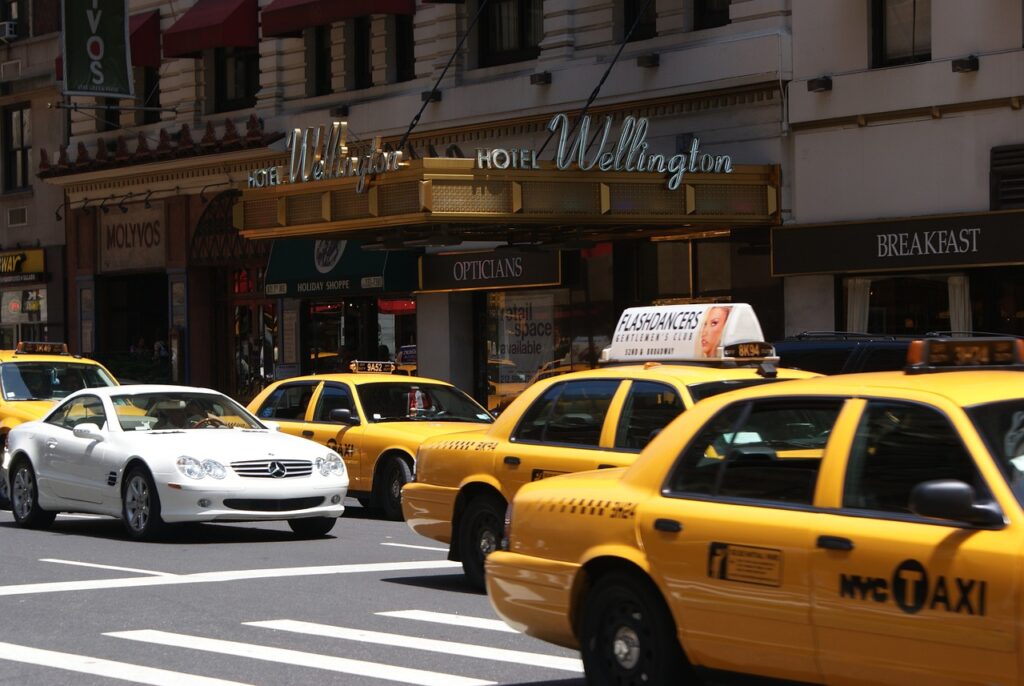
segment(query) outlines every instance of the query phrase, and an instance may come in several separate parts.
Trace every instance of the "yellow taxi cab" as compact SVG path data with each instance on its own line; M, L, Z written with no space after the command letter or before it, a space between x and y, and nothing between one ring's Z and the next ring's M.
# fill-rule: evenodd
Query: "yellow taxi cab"
M470 433L444 436L424 442L420 447L414 481L404 488L402 504L408 526L421 535L449 544L449 559L461 561L468 582L482 588L485 557L499 545L505 508L521 485L557 474L629 465L641 450L669 422L703 398L737 388L782 380L817 376L809 372L775 368L756 316L749 304L724 305L727 319L718 314L724 306L682 305L626 309L619 321L611 344L602 354L609 366L540 380L521 394L493 424ZM713 346L702 347L699 338L705 321L717 316L720 325Z
M471 398L453 385L438 380L395 374L395 363L358 361L351 364L352 373L326 374L291 378L270 384L248 404L248 409L260 419L275 422L281 431L324 444L343 455L350 478L349 493L367 507L380 508L389 519L401 520L402 516L400 501L402 486L411 479L416 451L421 441L441 435L490 425L493 417Z
M942 339L913 342L906 370L817 378L743 390L710 398L667 427L629 468L576 474L528 485L519 491L507 516L504 549L486 558L487 589L497 613L514 628L560 645L580 648L589 683L678 684L692 667L823 684L1018 684L1024 681L1024 644L1019 629L1024 590L1024 392L1024 339Z

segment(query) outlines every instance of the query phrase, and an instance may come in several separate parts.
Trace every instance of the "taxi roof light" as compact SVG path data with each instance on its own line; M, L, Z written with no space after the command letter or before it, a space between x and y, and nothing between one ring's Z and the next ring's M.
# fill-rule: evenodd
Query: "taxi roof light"
M389 361L365 361L355 360L350 363L349 368L352 373L369 373L390 374L394 373L397 368L397 364Z
M981 338L931 338L912 341L908 348L906 369L906 373L917 373L974 369L1024 369L1024 339L1012 337L989 337Z
M40 354L69 355L68 348L66 343L27 341L19 341L16 346L15 352L18 354Z

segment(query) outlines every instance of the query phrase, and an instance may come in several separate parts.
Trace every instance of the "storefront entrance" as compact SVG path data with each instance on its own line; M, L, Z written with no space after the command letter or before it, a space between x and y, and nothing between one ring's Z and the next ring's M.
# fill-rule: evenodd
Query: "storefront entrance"
M414 346L416 342L415 300L357 296L330 302L308 302L308 330L304 339L309 341L308 373L348 372L349 363L354 360L394 361L400 348Z
M168 343L168 278L163 272L142 274L96 276L96 309L104 315L97 318L97 352L94 356L108 367L118 379L147 383L166 383L171 381L171 370Z

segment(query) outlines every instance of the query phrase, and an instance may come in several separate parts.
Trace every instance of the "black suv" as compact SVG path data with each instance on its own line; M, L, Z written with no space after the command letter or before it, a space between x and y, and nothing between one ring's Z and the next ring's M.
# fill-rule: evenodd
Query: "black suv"
M815 332L802 333L774 343L775 350L780 359L779 366L829 374L898 370L903 369L906 363L907 349L914 338L880 334L841 332Z

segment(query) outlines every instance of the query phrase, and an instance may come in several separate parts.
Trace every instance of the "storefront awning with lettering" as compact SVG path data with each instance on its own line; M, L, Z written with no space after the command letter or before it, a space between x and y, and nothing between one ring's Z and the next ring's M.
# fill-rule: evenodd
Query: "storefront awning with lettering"
M1024 264L1024 210L918 217L904 219L810 225L788 225L772 227L772 267L774 276L945 269L1012 264Z
M158 10L154 10L129 16L129 38L132 66L159 67L161 62L160 47L160 14ZM63 55L57 55L55 62L55 76L58 81L63 80Z
M383 293L410 293L417 285L417 255L411 251L365 251L357 241L330 240L286 239L274 241L265 277L265 294L269 296L314 298L320 296L338 296Z
M415 0L274 0L261 11L263 36L268 37L297 36L304 29L371 14L413 14L415 10Z
M163 35L163 53L165 58L186 57L201 57L204 50L220 47L257 47L259 40L258 0L199 0Z

